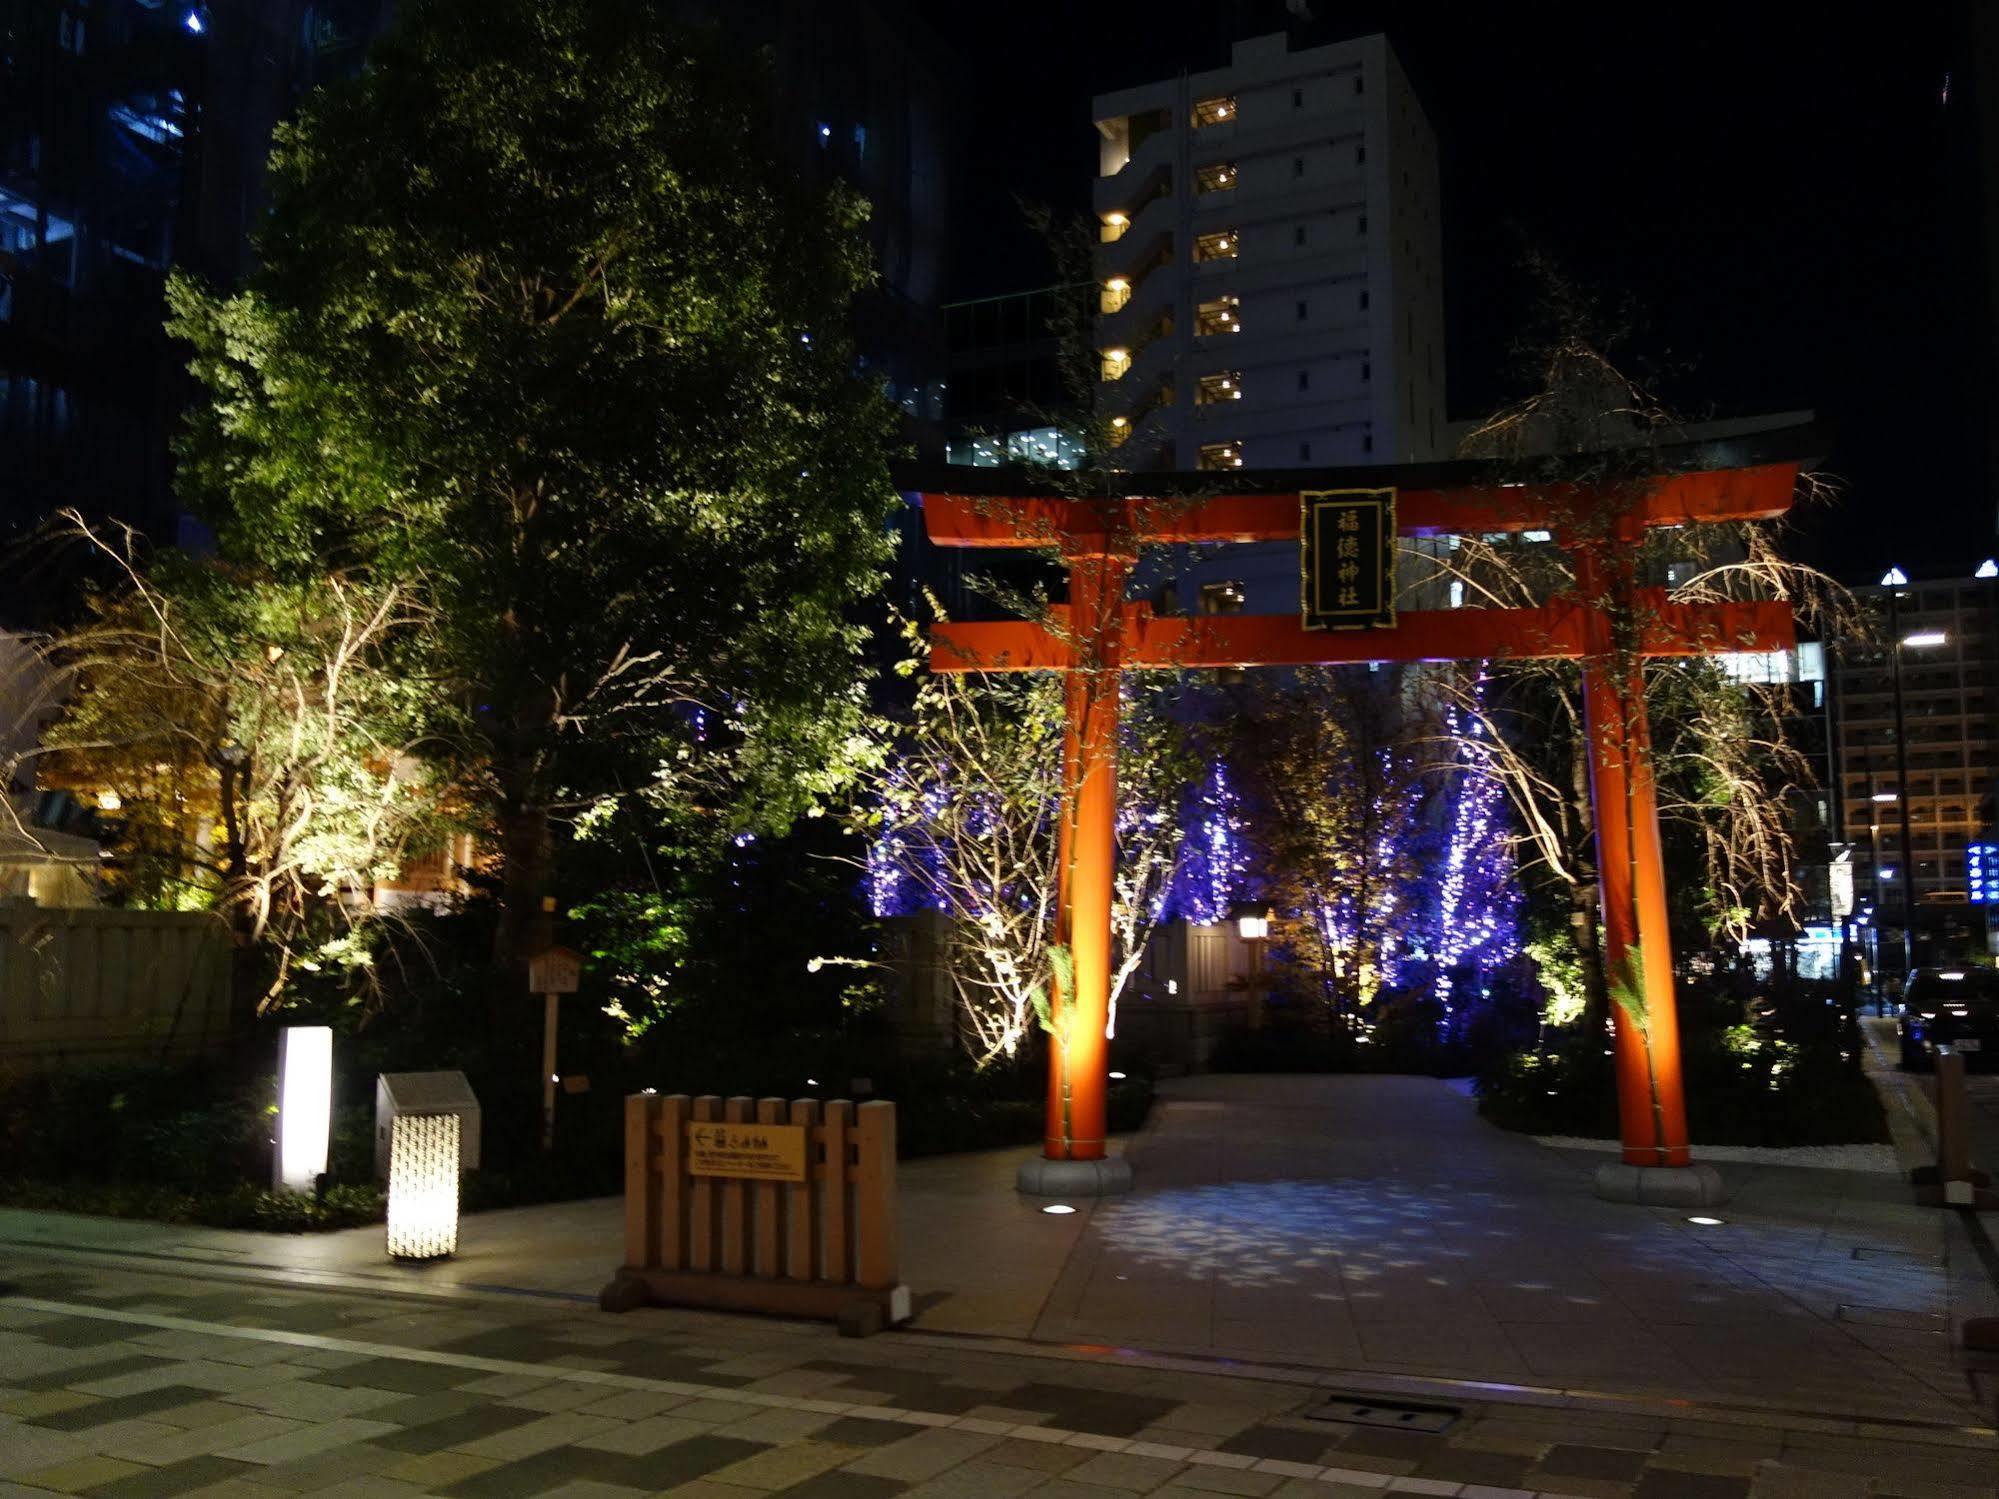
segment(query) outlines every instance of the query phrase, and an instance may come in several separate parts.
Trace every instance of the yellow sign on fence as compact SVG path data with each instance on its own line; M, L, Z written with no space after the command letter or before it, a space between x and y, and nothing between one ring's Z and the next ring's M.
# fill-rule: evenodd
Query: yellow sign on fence
M803 1125L690 1121L685 1124L689 1172L694 1175L745 1178L803 1183L807 1178L807 1128Z

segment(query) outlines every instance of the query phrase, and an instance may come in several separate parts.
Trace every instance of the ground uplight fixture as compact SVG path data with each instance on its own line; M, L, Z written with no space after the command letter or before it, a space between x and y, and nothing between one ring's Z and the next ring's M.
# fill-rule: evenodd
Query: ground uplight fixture
M1062 1216L1074 1214L1076 1210L1072 1205L1056 1203L1044 1206L1041 1211L1046 1214Z
M1721 1226L1725 1225L1725 1220L1715 1217L1703 1215L1693 1215L1684 1220L1693 1225L1702 1227Z

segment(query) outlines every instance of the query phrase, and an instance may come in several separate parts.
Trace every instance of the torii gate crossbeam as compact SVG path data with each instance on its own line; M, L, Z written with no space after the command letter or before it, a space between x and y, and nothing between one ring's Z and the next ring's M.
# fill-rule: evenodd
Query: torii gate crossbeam
M1050 622L941 623L932 630L932 671L1057 670L1067 677L1057 936L1071 951L1072 983L1054 1004L1045 1158L1092 1162L1106 1156L1106 1029L1111 965L1118 686L1122 669L1543 657L1581 661L1607 966L1642 995L1642 1013L1614 1006L1622 1158L1631 1167L1683 1167L1690 1164L1657 808L1642 682L1642 658L1790 647L1796 641L1789 606L1779 601L1677 607L1635 581L1635 551L1647 527L1778 518L1789 508L1810 433L1805 429L1748 440L1757 462L1738 449L1691 448L1662 456L1648 475L1517 485L1473 464L1248 476L1272 486L1269 491L1204 497L1213 474L1112 475L1112 493L1076 499L1023 474L948 472L953 483L919 484L930 541L949 547L1041 548L1058 551L1069 576L1069 600ZM1549 530L1573 559L1576 591L1534 609L1413 611L1385 630L1308 631L1292 616L1163 617L1122 597L1141 546L1297 539L1305 489L1395 486L1401 536ZM1637 621L1637 640L1618 649L1616 617Z

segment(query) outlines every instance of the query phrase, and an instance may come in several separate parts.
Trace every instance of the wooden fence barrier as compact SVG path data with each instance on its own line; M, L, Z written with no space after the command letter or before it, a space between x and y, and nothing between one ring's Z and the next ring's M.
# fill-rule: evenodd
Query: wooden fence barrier
M642 1095L626 1098L625 1262L599 1298L605 1310L620 1311L642 1304L689 1305L839 1319L844 1330L865 1332L910 1318L910 1291L898 1281L895 1108L890 1102L829 1101Z

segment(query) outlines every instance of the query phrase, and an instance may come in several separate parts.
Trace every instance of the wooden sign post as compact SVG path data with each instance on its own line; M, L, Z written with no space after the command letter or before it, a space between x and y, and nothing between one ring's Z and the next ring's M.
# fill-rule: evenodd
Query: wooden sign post
M552 1152L554 1131L556 1090L558 1081L557 1060L558 996L577 992L580 983L581 953L557 945L529 958L529 989L544 997L545 1017L541 1066L544 1121L542 1147L545 1153Z

